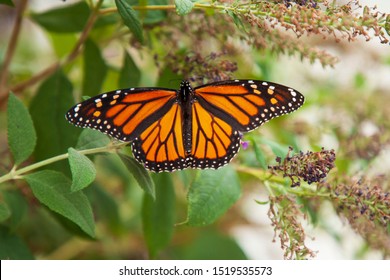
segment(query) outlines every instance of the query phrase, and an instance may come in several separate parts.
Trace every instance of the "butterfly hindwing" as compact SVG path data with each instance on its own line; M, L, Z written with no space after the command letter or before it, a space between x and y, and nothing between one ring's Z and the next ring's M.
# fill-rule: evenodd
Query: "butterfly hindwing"
M292 88L269 82L250 80L229 80L210 84L198 87L194 89L195 95L199 101L207 110L220 117L233 126L237 130L245 132L253 130L269 120L281 115L289 113L297 109L304 103L304 96Z
M247 80L230 80L204 85L193 89L187 81L182 82L179 91L162 88L133 88L108 92L89 99L76 105L67 112L66 118L76 126L87 127L98 130L122 141L131 142L134 157L147 169L155 172L181 170L189 167L202 169L209 168L216 169L227 164L237 153L240 147L241 132L253 130L272 118L295 111L304 103L304 96L292 88L270 82Z
M181 170L188 167L188 163L191 158L186 157L183 141L182 116L182 110L178 103L174 103L168 112L164 116L153 123L136 138L132 143L132 149L134 157L148 169L156 172L165 171Z
M167 89L157 88L132 88L109 92L96 96L78 104L71 108L66 115L67 120L77 126L82 127L87 127L98 130L122 141L131 141L135 138L152 123L157 119L162 117L170 108L174 102L176 97L176 91Z
M205 168L211 168L216 169L230 162L231 160L238 151L240 147L240 134L235 130L225 121L209 112L197 102L194 102L192 108L192 148L191 152L192 158L191 163L191 167L204 169Z

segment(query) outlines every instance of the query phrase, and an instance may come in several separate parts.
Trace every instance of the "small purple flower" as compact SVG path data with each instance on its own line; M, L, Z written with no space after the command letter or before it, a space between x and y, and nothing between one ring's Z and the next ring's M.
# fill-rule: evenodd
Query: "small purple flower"
M242 148L245 150L249 147L249 141L241 141Z

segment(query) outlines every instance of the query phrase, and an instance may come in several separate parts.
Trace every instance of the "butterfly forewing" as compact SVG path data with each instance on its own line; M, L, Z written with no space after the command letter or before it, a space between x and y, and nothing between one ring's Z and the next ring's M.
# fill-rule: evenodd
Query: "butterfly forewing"
M196 168L211 168L216 169L230 162L239 150L241 133L252 130L269 120L278 116L289 113L299 108L304 103L304 97L294 89L270 82L247 80L233 80L214 83L198 87L193 90L188 82L183 81L179 91L161 88L133 88L105 93L80 103L70 109L66 115L67 119L76 126L94 128L122 141L131 142L134 157L148 169L155 172L181 170L189 167Z
M269 82L248 80L233 80L214 83L198 87L194 89L195 95L203 107L215 115L220 117L226 121L236 129L244 132L252 130L258 127L267 121L278 116L292 112L302 106L304 99L303 95L291 88L281 85Z
M171 107L175 100L176 96L176 91L167 89L155 88L134 88L114 91L102 94L87 100L76 105L67 112L66 117L68 121L80 127L87 127L99 130L114 137L122 141L131 141L135 138L152 123L163 116Z

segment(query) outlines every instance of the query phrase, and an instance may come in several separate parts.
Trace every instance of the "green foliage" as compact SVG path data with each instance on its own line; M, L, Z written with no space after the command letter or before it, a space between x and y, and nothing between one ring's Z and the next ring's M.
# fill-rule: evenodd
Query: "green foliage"
M145 193L143 201L142 210L143 231L149 252L151 258L155 258L158 252L169 244L173 235L173 228L175 221L175 195L173 182L170 175L166 173L161 173L153 176L153 180L156 187L156 197L153 197Z
M22 223L27 213L28 209L28 205L26 199L17 191L6 191L8 192L3 192L2 195L4 199L4 207L8 209L10 215L8 217L5 221L5 223L7 226L11 231L15 231Z
M188 192L188 215L186 224L193 226L204 226L213 223L222 215L239 199L241 191L240 186L236 172L231 167L225 167L218 170L206 170L198 172Z
M0 222L2 222L8 219L11 215L10 209L9 208L7 204L3 202L4 203L0 203Z
M38 139L34 154L37 161L58 155L67 151L69 147L74 146L81 131L74 127L67 124L64 120L64 116L68 109L75 103L72 95L73 91L72 85L68 79L61 70L58 70L43 83L39 88L36 95L31 102L30 111L35 127ZM69 169L65 161L54 163L52 168L62 171Z
M110 139L104 134L98 131L89 129L86 129L81 132L76 145L75 147L80 150L83 150L97 148L101 147L106 146L110 143Z
M134 177L138 183L141 188L149 195L154 199L156 198L156 189L155 184L149 174L134 158L126 156L127 155L120 155L120 157L128 170Z
M24 242L17 236L6 228L0 225L0 242L1 246L0 255L0 259L21 260L29 260L34 259L34 257Z
M78 226L87 234L92 237L95 237L95 228L91 206L86 196L81 192L83 191L72 192L71 189L72 182L61 173L54 171L46 170L26 175L25 179L30 186L35 197L44 205L53 211L68 219Z
M65 33L81 32L85 26L89 16L90 12L89 7L85 1L81 1L74 4L63 7L55 8L48 11L42 13L32 14L31 17L33 20L47 30L52 32Z
M13 0L0 0L0 4L9 5L7 6L12 6L13 8L14 5L12 1Z
M72 175L72 180L71 191L73 192L78 191L86 187L93 182L96 176L96 170L93 163L86 156L81 154L74 149L69 147L68 152L69 158L68 158L71 171Z
M183 16L189 13L190 13L194 6L194 5L191 0L175 0L176 11L179 15Z
M94 96L100 93L105 78L107 73L108 69L104 60L101 54L98 46L91 40L87 40L85 43L84 54L84 70L83 85L82 89L83 95Z
M7 110L8 114L7 118L8 130L7 128L8 136L8 143L11 151L14 157L15 163L17 165L21 163L27 159L33 152L36 144L37 138L31 117L27 109L19 99L12 93L10 93L9 97Z
M354 253L346 258L370 258L373 252L390 258L390 195L390 173L386 160L390 139L388 81L381 71L390 64L388 54L382 55L375 45L375 57L360 38L387 44L390 38L390 16L377 8L359 7L356 1L340 4L336 1L227 1L153 0L79 1L73 4L56 1L56 6L36 13L30 5L13 8L13 0L0 0L15 18L15 25L4 25L0 38L4 50L0 55L0 140L3 144L0 153L0 259L137 259L147 257L155 259L246 259L250 256L241 247L243 237L237 233L244 226L257 234L259 226L273 229L274 233L250 240L254 245L266 243L287 259L315 258L316 243L308 247L307 236L320 237L327 233L341 244L348 239L331 224L338 216L361 237ZM170 173L151 174L131 156L129 143L120 143L97 130L76 128L64 119L66 111L83 98L119 88L152 87L176 88L182 79L190 80L194 86L208 82L236 78L267 80L283 83L302 92L308 101L298 113L274 120L257 130L243 135L243 147L231 164L218 170L187 170ZM339 68L320 70L300 61L332 66L350 55ZM379 73L374 76L358 64L348 69L348 61L364 61ZM354 48L339 42L355 42ZM35 28L28 27L33 21Z
M115 0L115 3L117 7L119 13L124 23L134 35L137 40L142 43L144 39L143 36L142 26L138 17L136 13L131 6L126 0Z
M180 253L179 258L181 259L194 260L244 260L248 258L245 255L245 254L236 242L231 238L220 233L208 230L201 234L195 239L193 243L187 245Z
M137 66L130 55L126 52L125 51L124 56L123 66L120 73L119 80L118 84L120 88L127 88L130 84L134 86L135 87L139 85L141 78L141 73Z

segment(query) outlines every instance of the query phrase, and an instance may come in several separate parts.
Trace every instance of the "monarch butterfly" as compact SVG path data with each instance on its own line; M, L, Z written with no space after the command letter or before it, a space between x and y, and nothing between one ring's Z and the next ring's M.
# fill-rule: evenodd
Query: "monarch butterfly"
M87 127L98 130L124 142L130 142L135 159L141 163L147 169L155 172L181 170L189 167L202 169L209 168L216 169L229 163L238 151L240 147L241 133L251 131L269 120L281 115L289 113L299 108L304 102L303 95L291 88L271 82L248 80L230 80L212 83L193 88L187 80L181 82L179 90L147 87L122 89L101 94L76 105L67 112L66 117L69 122L80 127Z

